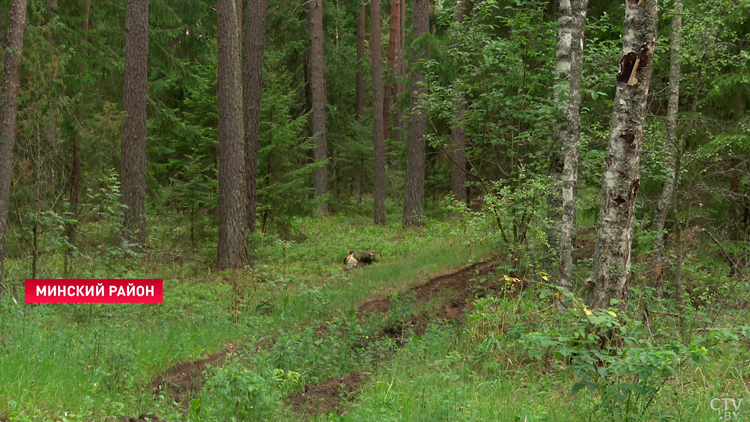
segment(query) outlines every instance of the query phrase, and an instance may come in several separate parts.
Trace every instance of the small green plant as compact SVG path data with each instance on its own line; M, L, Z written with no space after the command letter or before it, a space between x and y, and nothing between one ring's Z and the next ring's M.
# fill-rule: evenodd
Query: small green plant
M694 342L687 346L678 341L657 345L644 336L641 323L632 320L617 308L591 310L570 295L569 299L575 304L569 308L557 331L533 332L522 335L517 342L527 359L544 363L549 367L555 366L572 372L578 380L571 389L574 394L584 390L590 391L595 397L593 412L618 421L641 420L657 398L661 389L668 380L676 375L678 368L686 364L699 365L707 355L707 349Z
M243 356L234 355L220 368L207 370L206 384L202 395L191 402L190 407L190 412L197 420L246 421L263 421L272 419L275 413L281 407L279 402L282 395L289 390L286 386L298 384L300 376L298 372L269 367L262 358L248 354Z

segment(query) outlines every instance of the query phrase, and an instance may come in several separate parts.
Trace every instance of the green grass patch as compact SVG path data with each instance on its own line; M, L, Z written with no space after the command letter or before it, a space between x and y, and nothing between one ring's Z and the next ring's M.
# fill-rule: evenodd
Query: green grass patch
M342 315L367 298L388 294L425 279L425 275L448 268L457 268L488 253L489 245L461 244L449 224L434 222L423 228L404 230L395 224L376 228L363 217L331 217L320 219L300 219L292 222L296 240L283 240L273 235L257 235L250 244L255 261L244 270L218 272L186 256L170 256L156 249L139 258L114 252L78 254L66 276L135 277L164 278L164 304L57 304L29 305L6 298L0 307L0 416L16 420L58 419L68 412L68 419L93 420L131 416L155 410L174 415L175 410L168 397L153 397L147 387L154 377L177 362L196 360L225 348L228 343L252 349L254 344L274 344L278 338L293 338L308 328L329 321L343 325ZM309 381L352 366L342 360L337 368L315 362L315 357L300 355L290 364ZM344 272L342 259L351 250L378 250L383 256L379 264ZM47 256L39 276L58 278L65 276L62 257ZM321 346L330 352L335 348L343 359L345 346L356 339L336 338ZM23 274L24 263L18 259L9 263L14 278Z

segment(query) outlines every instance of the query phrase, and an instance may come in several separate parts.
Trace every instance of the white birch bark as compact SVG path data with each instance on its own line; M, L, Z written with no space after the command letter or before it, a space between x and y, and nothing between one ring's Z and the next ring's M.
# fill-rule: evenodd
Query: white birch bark
M597 227L597 238L591 275L587 282L589 289L587 301L590 308L605 308L610 306L612 299L627 301L631 266L631 250L635 204L640 184L639 173L640 156L643 140L643 130L646 112L646 102L652 74L658 0L626 0L622 58L620 62L609 141L609 146L602 183L601 203Z
M680 33L682 25L683 0L675 0L674 11L671 32L671 38L668 106L666 122L665 147L667 161L668 175L658 202L657 211L654 222L654 230L657 234L653 264L654 276L654 282L657 297L662 297L664 288L663 275L665 264L665 247L663 234L666 218L672 199L676 180L678 176L675 172L678 149L677 132L679 105L681 64L681 40Z
M584 31L587 11L588 0L573 0L570 10L572 21L569 46L570 50L569 61L569 98L566 109L565 127L560 136L563 166L561 175L562 205L562 212L559 231L560 251L559 255L558 284L566 291L571 291L573 287L572 277L574 264L572 255L577 228L576 221L576 210L578 163L578 143L580 139L581 123L581 80L582 76ZM565 306L564 300L557 300L557 308L560 313L564 312ZM561 0L561 14L563 3L570 3L570 0Z

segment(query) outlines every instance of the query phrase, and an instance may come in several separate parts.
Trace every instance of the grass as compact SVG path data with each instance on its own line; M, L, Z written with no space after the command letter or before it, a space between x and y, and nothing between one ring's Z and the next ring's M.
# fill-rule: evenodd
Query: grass
M466 347L460 336L453 330L436 327L421 338L411 342L399 352L386 368L372 378L356 403L350 406L351 411L339 419L343 421L573 421L625 420L597 407L597 398L588 391L571 394L571 387L576 381L571 372L552 368L541 368L521 362L480 362L476 348ZM719 349L712 359L699 369L692 367L678 372L665 387L646 414L633 416L630 420L679 421L701 421L716 420L720 413L710 408L710 400L715 397L731 397L740 399L748 397L746 380L729 367L742 366L746 373L748 366L748 351L735 355L728 345ZM331 420L319 416L318 421Z
M272 344L280 336L299 331L299 327L320 323L370 297L397 291L435 271L462 266L486 253L489 247L451 245L450 227L439 222L421 229L403 230L399 226L373 227L363 219L331 218L315 220L297 220L295 229L303 241L291 242L268 236L258 236L255 247L256 263L245 270L217 272L188 261L165 266L158 256L146 256L140 261L99 256L79 258L78 273L67 277L94 274L101 269L86 267L107 262L109 267L120 271L107 273L106 277L134 277L165 278L164 303L160 305L134 304L68 304L32 305L3 301L0 319L0 416L21 420L23 415L59 415L66 411L92 415L132 416L154 408L153 398L145 387L158 374L175 363L196 359L223 349L230 343L248 346L257 343ZM379 250L383 255L383 264L352 271L343 271L341 262L350 249ZM48 256L42 277L63 277L60 262ZM11 273L20 274L23 263L10 261ZM271 304L271 311L258 309L258 304Z
M590 349L586 335L575 342L557 340L618 320L592 319L580 311L560 320L554 312L550 289L535 283L521 295L477 300L465 325L435 324L400 348L392 339L368 340L398 312L416 312L407 302L389 316L359 320L351 310L370 298L392 295L427 280L432 274L454 270L487 257L496 244L470 241L487 238L475 223L430 221L425 228L402 230L397 224L374 228L365 217L330 217L292 221L293 240L271 235L255 235L250 241L254 263L244 270L218 272L205 266L200 254L167 255L157 250L135 259L117 253L80 255L73 276L95 274L110 277L164 277L165 296L163 305L16 304L8 298L0 304L0 420L23 421L107 421L151 412L166 420L217 421L230 419L296 421L301 417L284 405L283 397L302 389L304 385L356 370L366 374L367 383L347 405L348 413L308 416L317 421L597 421L602 420L707 421L721 416L710 405L711 398L750 398L750 316L739 299L749 293L741 286L731 287L722 294L735 300L730 311L721 296L714 296L696 311L685 312L693 350L704 354L699 365L684 361L691 352L667 353L678 327L675 308L654 301L636 276L631 302L652 304L650 325L640 323L637 305L625 317L627 345L608 361L613 368L637 350L652 361L635 359L618 375L594 380L597 388L571 392L586 372L577 372L576 358ZM164 394L153 396L148 386L153 378L176 363L198 359L231 346L238 347L238 354L207 372L207 384L187 413ZM608 388L642 384L644 372L663 365L673 369L650 401L640 392L620 406L601 393ZM383 263L344 272L342 261L349 250L377 250L383 254ZM62 277L62 258L48 255L42 268L44 278ZM10 261L11 274L21 275L24 261ZM706 278L713 269L695 267L694 273ZM750 410L746 402L740 409L740 421ZM622 407L639 406L624 413Z

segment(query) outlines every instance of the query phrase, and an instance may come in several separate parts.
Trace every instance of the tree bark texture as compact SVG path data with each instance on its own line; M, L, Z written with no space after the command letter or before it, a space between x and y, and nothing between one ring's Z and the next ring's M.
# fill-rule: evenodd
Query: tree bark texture
M573 35L575 25L571 0L560 0L559 4L558 29L555 64L556 68L555 74L556 84L562 88L554 93L554 101L557 106L558 121L555 126L554 139L550 161L550 170L548 204L548 217L550 224L547 234L547 239L550 250L550 257L545 260L545 268L551 279L559 283L559 268L555 269L555 264L559 263L560 253L560 235L562 220L562 176L564 157L563 146L567 125L567 109L569 105L570 77Z
M218 266L223 269L241 267L244 261L246 245L245 230L247 223L245 216L246 184L244 171L245 158L242 103L242 84L240 70L240 48L236 4L234 0L218 0L217 11L218 35L218 96L219 144L219 219Z
M465 130L463 127L463 118L466 106L465 99L465 91L461 88L456 88L454 120L451 135L450 153L451 155L452 169L451 180L452 192L455 201L465 203L467 200L467 187L466 189L467 175L466 138ZM455 14L455 24L458 25L462 22L465 14L467 0L457 0ZM458 37L455 33L456 42Z
M682 26L682 17L684 5L683 0L675 0L671 32L670 64L668 106L666 121L665 148L668 177L664 184L657 206L657 211L654 221L654 230L656 234L654 258L653 262L654 282L657 297L663 297L664 286L663 275L665 267L665 243L663 233L667 215L670 209L677 175L675 171L678 154L677 135L677 130L679 106L681 67L681 38L680 33Z
M581 125L581 85L583 62L583 46L588 0L572 0L572 5L566 0L560 2L562 12L564 2L566 11L570 10L573 23L571 32L570 55L568 100L564 107L565 116L560 134L563 167L561 177L562 214L559 229L559 252L558 284L566 291L573 291L573 250L575 243L577 226L576 221L577 182L578 170L578 143L580 139ZM562 313L565 309L565 304L563 300L557 300L558 312Z
M400 51L401 43L400 37L401 33L401 4L402 0L392 0L391 5L390 32L389 36L387 60L389 71L386 80L384 90L384 105L383 110L385 125L385 137L390 138L392 131L390 127L393 123L392 103L394 102L397 76L397 57L403 53Z
M652 74L656 30L657 0L626 0L623 46L623 54L617 79L613 116L611 122L608 153L606 158L602 184L602 192L597 231L597 237L591 276L587 282L589 287L588 304L591 308L608 308L612 299L627 301L631 266L631 250L635 204L640 184L639 169L646 109L646 102Z
M359 122L362 123L364 117L365 101L364 67L365 59L365 30L366 26L365 13L365 5L363 1L359 6L357 16L357 67L358 71L356 77L356 88L355 113Z
M415 68L412 73L411 82L412 93L410 106L412 113L409 122L409 136L407 144L407 164L403 221L403 226L420 226L424 224L425 199L425 162L427 118L426 112L422 104L422 97L426 91L423 85L424 77L416 67L422 55L421 47L416 47L413 56L413 64ZM413 36L415 40L425 33L429 31L429 0L414 0L413 23Z
M373 132L374 178L374 224L386 224L385 196L386 184L385 170L386 162L386 155L384 135L384 96L382 60L381 21L380 0L371 0L371 19L370 48L372 60L373 94Z
M243 64L243 93L244 115L244 141L246 153L247 214L247 227L253 233L256 228L258 159L260 140L261 106L262 90L263 65L266 31L266 13L268 0L248 0L246 17Z
M311 124L311 131L315 142L314 153L314 160L318 163L324 162L327 158L326 119L325 106L327 102L325 73L323 13L323 0L309 0L310 12L310 29L311 43L310 58L312 109ZM325 163L314 171L315 198L320 197L326 194L328 181L327 172L327 165ZM317 211L318 215L326 215L328 211L326 204L321 204Z
M13 155L15 143L16 124L19 96L20 74L22 62L23 44L26 21L26 12L27 4L26 0L12 0L10 8L8 26L8 33L4 61L4 69L2 91L0 95L0 298L1 300L5 289L4 284L4 261L6 257L6 238L8 223Z
M78 221L78 207L80 195L81 175L81 161L80 152L82 134L77 130L72 139L72 169L70 181L70 212L74 220ZM81 25L83 45L81 53L81 62L79 65L79 74L83 75L85 71L84 63L86 63L91 0L85 0L84 5L84 17ZM77 222L68 223L67 230L68 244L75 246L77 241Z
M128 0L126 6L126 35L124 81L124 98L123 103L126 114L122 134L121 163L120 173L121 187L121 203L127 207L123 211L124 238L135 246L135 251L141 251L146 242L146 222L145 211L146 181L147 104L148 90L148 0Z

